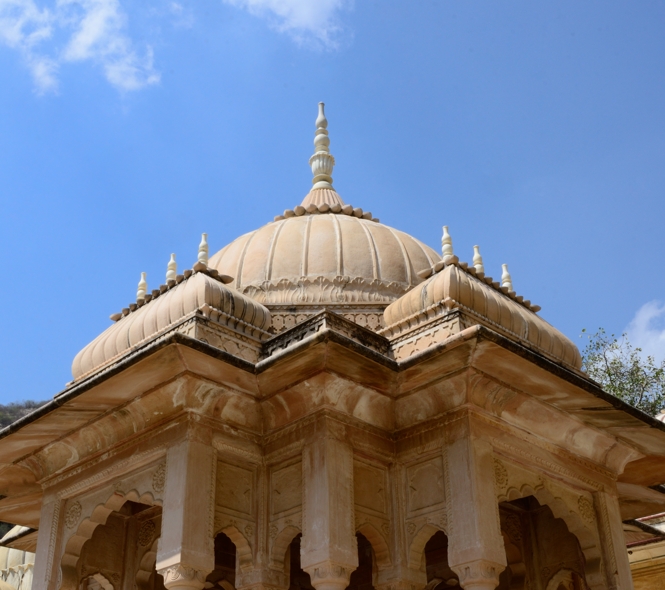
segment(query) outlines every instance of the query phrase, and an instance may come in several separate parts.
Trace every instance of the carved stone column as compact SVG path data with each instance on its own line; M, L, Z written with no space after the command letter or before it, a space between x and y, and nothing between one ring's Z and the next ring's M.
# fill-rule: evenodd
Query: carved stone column
M459 577L461 587L467 590L494 590L499 582L499 575L506 566L505 550L500 530L499 515L494 486L494 467L492 447L488 442L481 439L474 430L473 417L468 415L452 425L444 451L446 459L446 478L449 530L449 565Z
M618 498L605 492L597 492L595 496L596 511L599 515L599 530L601 537L603 559L607 577L606 587L621 590L633 590L633 583L628 556L625 546L625 542ZM590 578L589 572L587 572L587 582L592 588L604 586L600 580L595 584L596 580Z
M62 501L56 496L49 496L45 494L41 509L33 578L33 588L41 588L47 590L55 590L57 586L57 580L59 567L54 564L55 556L61 554L62 530L60 515Z
M185 440L169 448L167 461L161 534L155 568L163 577L166 588L170 590L199 590L203 588L206 576L214 569L214 545L213 532L214 522L215 478L216 456L213 448L208 444L194 440Z
M310 575L312 585L318 590L343 590L348 586L351 573L358 567L358 560L354 521L353 478L353 454L351 446L344 440L344 427L329 418L323 417L317 425L316 432L303 449L303 482L304 492L303 515L303 533L301 553L302 568Z

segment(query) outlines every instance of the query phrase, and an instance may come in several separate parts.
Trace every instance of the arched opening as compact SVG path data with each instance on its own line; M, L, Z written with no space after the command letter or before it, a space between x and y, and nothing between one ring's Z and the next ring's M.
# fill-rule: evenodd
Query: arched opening
M364 535L360 533L356 533L358 552L358 567L352 573L350 577L350 582L347 590L374 590L373 583L373 578L375 573L373 553L372 545Z
M222 532L216 535L214 543L215 569L206 577L205 589L224 590L234 590L235 588L237 550L236 546L229 536Z
M556 573L550 580L546 590L587 590L587 585L578 573L563 568Z
M302 569L300 553L302 534L298 534L291 542L287 551L287 555L285 561L287 565L288 569L285 573L289 576L289 590L314 590L309 574Z
M137 590L161 590L164 588L162 576L156 572L155 568L158 540L158 538L155 538L148 550L144 553L139 562L139 567L135 577L136 587Z
M427 590L445 590L459 586L459 578L449 566L448 561L448 539L445 533L441 531L436 531L430 538L425 545L424 552L425 566L427 577Z
M533 495L500 504L500 516L502 532L508 565L501 575L498 590L522 590L529 587L542 587L548 590L560 590L559 584L563 583L563 590L584 590L588 587L585 579L586 559L578 538L571 532L563 518L556 518L548 505L540 504ZM565 577L560 577L562 571L568 572Z
M144 557L149 553L161 530L161 506L155 506L132 500L125 500L121 505L109 511L103 523L96 523L88 539L84 540L74 566L63 567L63 571L69 574L62 587L67 588L75 587L81 590L117 590L128 585L132 587L136 584L141 590L164 590L163 580L154 570L154 556L146 577L139 582L139 575L141 568L145 563ZM75 555L71 554L67 557L72 562ZM72 582L74 575L78 582L75 586Z

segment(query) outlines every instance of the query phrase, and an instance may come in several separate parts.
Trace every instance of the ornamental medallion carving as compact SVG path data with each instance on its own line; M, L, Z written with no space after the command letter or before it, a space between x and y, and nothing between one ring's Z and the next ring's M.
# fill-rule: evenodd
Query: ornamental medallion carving
M501 461L495 458L494 461L494 477L496 486L498 490L505 490L508 484L508 473L506 468Z
M587 498L581 495L578 500L578 507L580 515L586 523L591 524L595 521L595 513L592 502Z
M500 515L501 523L501 529L507 534L511 541L519 545L522 539L522 524L519 516L513 512L501 511Z
M80 503L76 500L69 508L65 516L65 524L68 529L73 529L78 523L80 519L82 512L82 507Z
M412 536L414 535L416 531L416 527L415 523L411 522L407 524L407 531L410 536Z
M155 492L163 492L165 486L166 472L166 463L162 462L157 468L153 474L152 481L152 486Z
M143 522L139 529L138 536L138 542L140 546L145 547L149 546L152 542L155 534L156 528L156 524L151 520Z

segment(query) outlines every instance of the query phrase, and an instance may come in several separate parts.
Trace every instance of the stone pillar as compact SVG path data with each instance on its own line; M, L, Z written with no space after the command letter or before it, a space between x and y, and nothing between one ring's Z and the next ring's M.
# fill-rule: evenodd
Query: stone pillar
M57 583L59 564L54 564L56 556L60 554L62 538L60 512L63 503L58 497L45 494L42 503L33 576L33 589L53 590L57 589Z
M168 449L161 532L155 568L164 577L164 584L168 590L201 590L204 586L206 576L214 569L214 517L216 453L210 445L196 440L184 440Z
M619 504L617 497L604 492L595 493L596 512L600 514L599 529L601 539L603 560L605 566L607 578L607 588L619 590L633 590L633 583L629 560L625 545L625 541ZM598 584L593 584L594 580L590 580L587 572L587 581L592 588L603 586L602 582Z
M268 526L270 514L270 493L268 471L265 464L258 468L257 487L257 495L259 499L259 515L256 523L257 527L256 536L256 548L254 552L254 562L251 568L243 566L236 568L235 586L236 590L289 590L289 566L278 569L271 569L268 536Z
M304 491L301 560L303 570L309 573L312 585L318 590L343 590L348 586L351 573L358 567L357 543L355 535L353 485L353 452L351 447L344 439L344 427L329 418L322 418L316 426L316 432L303 448L303 485Z
M467 416L452 425L444 451L446 459L446 481L449 529L449 565L459 577L461 587L467 590L494 590L499 582L499 576L507 564L504 545L500 529L499 514L494 485L494 466L492 446L474 432L473 417Z

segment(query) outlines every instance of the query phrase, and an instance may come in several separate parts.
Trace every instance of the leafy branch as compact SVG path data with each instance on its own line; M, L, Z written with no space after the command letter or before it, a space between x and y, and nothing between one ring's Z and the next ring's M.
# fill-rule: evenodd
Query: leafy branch
M614 334L609 335L600 327L596 334L590 335L585 330L581 330L588 340L583 353L583 369L608 392L639 409L653 416L665 408L665 359L659 364L652 355L644 357L641 349L632 346L624 333L619 340Z

